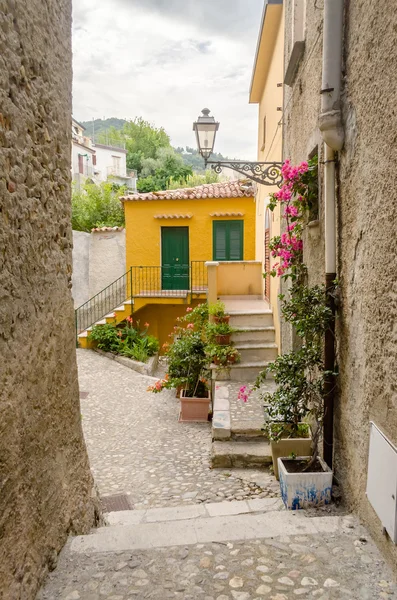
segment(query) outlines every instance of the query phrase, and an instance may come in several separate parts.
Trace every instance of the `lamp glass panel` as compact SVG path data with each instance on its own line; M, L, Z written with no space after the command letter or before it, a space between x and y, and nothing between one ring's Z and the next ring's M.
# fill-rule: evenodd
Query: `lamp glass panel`
M216 130L216 123L203 124L197 123L197 127L196 132L197 140L200 153L204 156L210 156L213 150L215 140Z

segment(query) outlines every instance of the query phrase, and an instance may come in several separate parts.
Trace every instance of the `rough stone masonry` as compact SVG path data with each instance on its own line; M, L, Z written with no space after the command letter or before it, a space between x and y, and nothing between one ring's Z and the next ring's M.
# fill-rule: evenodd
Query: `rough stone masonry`
M87 532L96 519L92 493L93 485L81 425L75 352L73 306L70 292L72 235L70 222L71 40L71 0L0 0L0 380L0 599L32 599L48 570L55 566L57 556L69 533Z

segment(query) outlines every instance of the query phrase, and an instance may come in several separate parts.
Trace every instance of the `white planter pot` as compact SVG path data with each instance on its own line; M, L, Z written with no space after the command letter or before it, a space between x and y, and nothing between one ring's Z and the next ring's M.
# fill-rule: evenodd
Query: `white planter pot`
M301 509L314 506L318 506L331 503L331 497L333 473L322 459L318 458L323 470L322 472L288 472L283 461L289 462L303 460L307 460L307 457L298 457L295 459L284 457L278 459L278 465L281 495L286 508L293 510Z

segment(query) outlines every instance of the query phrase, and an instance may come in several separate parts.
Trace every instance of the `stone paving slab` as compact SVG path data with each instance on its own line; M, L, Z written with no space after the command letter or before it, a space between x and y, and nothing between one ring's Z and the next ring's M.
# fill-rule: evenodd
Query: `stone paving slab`
M353 520L344 520L341 528L329 532L292 535L288 532L272 538L212 543L198 543L153 549L89 555L71 552L69 543L62 552L57 569L49 575L46 585L36 600L170 600L294 600L298 598L328 600L358 600L397 599L396 588L390 572L376 548L364 530Z
M230 409L231 429L231 433L241 433L245 430L260 433L265 423L265 412L263 400L261 398L262 392L273 392L276 387L274 380L268 380L263 385L260 392L257 390L253 391L246 402L239 400L238 395L240 388L244 385L251 386L255 381L242 383L233 381L218 383L218 385L227 389L222 393L228 398Z
M72 539L71 552L88 553L116 552L128 550L147 549L168 546L188 545L200 543L273 538L282 534L295 535L301 534L336 533L343 525L343 520L339 516L315 517L309 518L302 511L296 512L277 512L271 511L263 513L233 514L204 517L182 520L149 522L130 525L116 525L101 528L91 535L78 536Z
M284 504L282 500L278 498L264 498L255 500L243 501L236 501L212 503L196 505L183 505L175 507L168 507L155 509L141 510L127 510L108 513L106 516L106 522L110 525L132 525L142 523L184 520L207 517L221 516L280 510L285 510Z
M274 477L264 470L247 475L234 473L227 469L211 470L210 460L211 446L211 423L178 423L179 403L173 390L166 390L158 394L147 392L147 387L153 384L153 379L141 375L90 350L77 349L80 390L89 394L81 399L82 422L92 470L100 495L127 494L135 509L162 507L269 497L279 497L279 487Z

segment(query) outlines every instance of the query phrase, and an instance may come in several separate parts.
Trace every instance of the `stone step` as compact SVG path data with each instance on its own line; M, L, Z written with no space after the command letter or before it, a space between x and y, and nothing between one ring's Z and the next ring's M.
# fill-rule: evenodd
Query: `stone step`
M260 343L256 342L244 343L240 342L235 344L235 346L238 350L241 356L241 363L247 363L258 362L262 361L267 362L271 362L277 358L278 348L274 342L266 342Z
M241 328L236 328L236 330L231 337L231 341L236 344L247 342L263 342L274 343L275 337L275 328L272 326L257 326L259 327Z
M229 380L233 381L248 382L254 383L258 375L270 362L262 361L253 361L251 362L241 362L224 369L212 368L213 372L213 379L220 381L225 381ZM268 379L272 379L270 375L268 375Z
M238 328L265 327L273 326L273 317L272 310L268 309L262 310L253 310L231 311L229 312L230 316L230 326Z
M215 441L212 443L211 464L213 468L256 468L266 466L272 464L272 456L269 442L260 440L258 441Z
M107 526L122 525L126 526L147 523L160 523L164 522L208 518L222 516L274 511L285 510L285 507L281 498L258 498L258 499L235 501L224 501L205 504L181 505L173 507L154 508L143 510L127 510L105 513L105 519ZM100 533L107 527L100 527L94 531L95 534Z
M139 511L129 511L132 516L122 515L118 524L99 529L96 533L72 538L69 549L70 554L98 555L104 553L143 550L211 543L224 543L240 540L268 539L281 536L333 534L348 524L340 516L312 517L305 511L287 511L276 509L261 512L255 511L241 512L232 505L237 503L221 503L220 508L213 507L213 516L204 516L181 518L181 514L176 514L170 520L161 515L159 520L148 521L130 524L126 521L134 518L133 514ZM248 507L250 503L261 502L260 500L247 501Z

